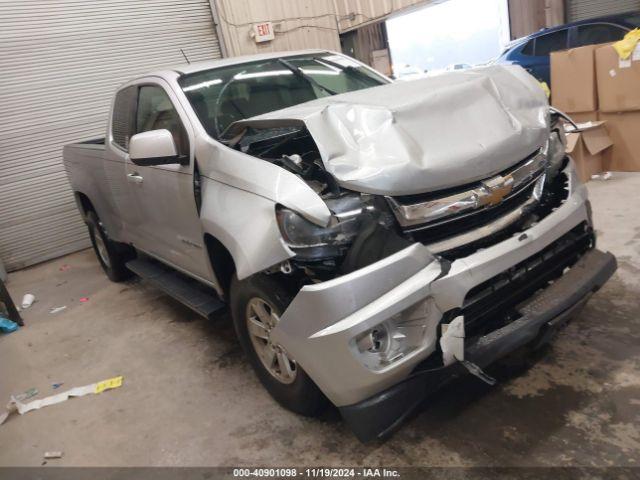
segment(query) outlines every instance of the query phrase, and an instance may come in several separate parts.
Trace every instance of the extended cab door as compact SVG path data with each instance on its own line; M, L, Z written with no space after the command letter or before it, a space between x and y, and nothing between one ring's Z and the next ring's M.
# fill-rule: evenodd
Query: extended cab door
M153 130L166 129L172 134L178 154L188 157L188 165L175 164L148 166L135 165L128 157L126 164L126 176L128 187L140 211L142 221L136 228L134 246L147 253L194 276L210 281L213 277L204 242L201 222L198 213L194 193L193 175L194 165L194 140L193 131L187 116L168 85L160 79L156 78L142 81L138 86L137 102L135 110L135 134Z
M142 218L140 213L139 206L135 201L129 188L125 175L129 149L129 141L134 132L135 122L135 109L137 98L137 86L128 86L121 89L116 93L112 107L107 137L105 141L105 160L103 165L104 177L104 185L98 185L98 189L104 189L105 195L110 197L114 206L114 212L106 212L97 207L99 216L110 237L120 242L129 243L136 243L136 234Z

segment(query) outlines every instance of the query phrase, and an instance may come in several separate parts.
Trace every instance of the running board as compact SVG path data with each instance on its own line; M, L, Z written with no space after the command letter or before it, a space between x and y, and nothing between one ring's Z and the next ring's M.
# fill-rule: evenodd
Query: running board
M126 263L127 268L140 277L204 317L210 318L212 314L224 308L225 304L220 299L212 288L203 285L197 281L157 261L146 258L137 258Z

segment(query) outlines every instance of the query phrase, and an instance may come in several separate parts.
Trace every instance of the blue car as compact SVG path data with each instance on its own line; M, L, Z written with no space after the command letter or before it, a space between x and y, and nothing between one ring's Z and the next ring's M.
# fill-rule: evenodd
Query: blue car
M604 43L620 40L632 29L640 27L640 11L580 21L556 27L544 29L530 35L511 42L495 62L505 64L515 64L520 65L539 80L551 85L550 76L550 53L556 51L588 45Z

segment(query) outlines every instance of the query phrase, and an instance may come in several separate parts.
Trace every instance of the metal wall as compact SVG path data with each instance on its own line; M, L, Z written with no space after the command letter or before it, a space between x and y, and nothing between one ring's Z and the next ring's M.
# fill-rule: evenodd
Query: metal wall
M392 75L388 41L385 22L380 22L371 24L346 32L340 36L342 52L347 54L371 66L386 75Z
M340 44L333 0L217 0L220 25L229 55L233 56L276 51L297 50L309 48L321 48L340 51ZM270 21L274 23L275 40L257 44L251 36L253 23Z
M230 56L266 52L318 48L340 50L339 34L383 20L392 14L427 3L439 3L446 0L216 0L220 24L228 51ZM252 24L270 21L274 23L275 40L257 44L251 36Z
M516 39L528 35L546 27L552 27L565 23L565 4L564 0L508 0L511 35L511 39Z
M74 0L47 1L35 0L1 0L0 5L0 71L2 76L0 95L0 257L9 271L89 246L88 238L68 185L61 158L63 145L104 135L110 100L117 86L133 76L161 67L184 63L181 47L192 61L221 57L209 0L103 0L91 2Z
M567 0L567 9L568 21L570 22L597 17L632 11L640 11L640 0Z
M338 18L341 33L364 25L383 20L390 15L414 7L429 3L433 4L442 3L447 0L333 0Z

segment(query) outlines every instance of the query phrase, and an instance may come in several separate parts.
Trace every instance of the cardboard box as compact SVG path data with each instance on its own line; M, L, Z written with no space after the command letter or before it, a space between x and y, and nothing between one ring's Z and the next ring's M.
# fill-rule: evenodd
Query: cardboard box
M628 60L621 60L612 43L605 46L599 46L595 52L598 92L600 111L608 113L640 110L640 45Z
M602 172L604 169L603 155L609 150L612 145L612 141L607 131L604 126L604 122L591 122L578 125L579 131L571 133L567 133L567 152L573 159L576 165L578 175L583 182L590 180L592 175Z
M610 137L613 142L613 147L605 152L603 165L605 170L619 171L640 171L640 111L608 114L610 113L600 113L598 118L606 122L606 127Z
M566 113L591 112L598 110L598 102L595 67L594 52L599 46L591 45L569 50L551 53L551 96L553 106Z

